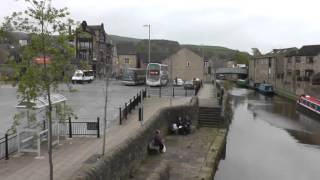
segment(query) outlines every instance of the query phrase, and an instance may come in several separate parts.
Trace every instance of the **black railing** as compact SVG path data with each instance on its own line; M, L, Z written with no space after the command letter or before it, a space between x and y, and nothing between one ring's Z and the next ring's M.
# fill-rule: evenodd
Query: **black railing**
M124 104L124 108L119 107L119 124L121 125L123 121L124 120L128 118L128 114L130 114L133 109L141 103L141 99L144 99L145 99L147 94L146 89L143 90L139 92L141 93L139 93L131 99L129 99L129 102ZM141 97L142 95L142 98Z
M83 135L85 136L90 135L97 136L98 139L100 136L100 121L99 116L96 121L71 121L71 120L70 116L67 122L60 122L60 130L60 134L63 135L68 135L70 139L71 138L75 135L79 136Z
M13 133L15 134L5 134L5 136L4 137L0 139L0 159L4 159L8 160L10 155L18 151L17 144L17 134Z

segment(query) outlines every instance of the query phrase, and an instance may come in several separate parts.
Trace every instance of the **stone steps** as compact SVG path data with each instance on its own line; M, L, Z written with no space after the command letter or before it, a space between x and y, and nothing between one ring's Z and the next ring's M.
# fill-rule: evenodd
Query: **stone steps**
M202 127L208 127L219 128L223 119L221 116L221 107L200 107L199 112L199 126Z

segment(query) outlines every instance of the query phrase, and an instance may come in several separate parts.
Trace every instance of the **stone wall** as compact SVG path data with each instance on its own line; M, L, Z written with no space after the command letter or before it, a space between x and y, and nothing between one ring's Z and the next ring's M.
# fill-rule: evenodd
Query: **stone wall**
M147 144L152 140L155 129L161 129L162 133L166 134L168 129L168 123L171 122L181 115L183 117L188 116L193 123L197 122L198 116L198 102L197 98L193 98L189 105L176 106L172 107L167 107L159 110L145 123L143 131L140 131L130 137L124 142L107 154L99 160L91 164L87 164L83 166L81 170L73 179L80 180L106 180L104 179L113 180L128 179L129 175L134 169L138 167L142 160L146 157L147 153Z

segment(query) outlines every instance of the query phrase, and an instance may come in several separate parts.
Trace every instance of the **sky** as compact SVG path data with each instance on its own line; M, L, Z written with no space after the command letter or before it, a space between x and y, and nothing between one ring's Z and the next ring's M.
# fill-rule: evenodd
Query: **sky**
M279 48L297 47L299 48L304 45L320 44L320 24L318 20L320 19L320 1L314 0L231 0L52 0L54 6L59 8L68 7L73 19L80 22L86 20L89 25L104 24L107 33L117 35L144 39L148 38L148 28L142 26L145 24L151 24L151 39L165 39L178 41L181 44L210 45L222 46L252 53L251 48L255 47L264 53ZM0 22L2 22L4 17L10 15L12 12L24 10L26 7L24 0L0 0Z

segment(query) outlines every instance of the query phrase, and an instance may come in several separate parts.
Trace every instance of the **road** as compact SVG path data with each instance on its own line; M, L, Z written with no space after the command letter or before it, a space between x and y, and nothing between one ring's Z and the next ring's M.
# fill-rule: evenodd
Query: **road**
M229 130L226 147L226 155L225 160L221 160L215 178L217 180L236 180L240 179L251 180L268 180L272 179L291 180L309 180L320 179L320 119L310 117L303 113L296 111L296 103L277 96L271 97L267 97L251 90L234 88L229 92L231 96L231 103L233 111L233 118Z

